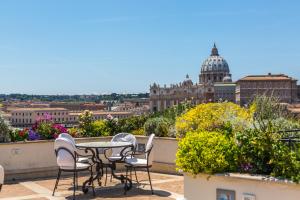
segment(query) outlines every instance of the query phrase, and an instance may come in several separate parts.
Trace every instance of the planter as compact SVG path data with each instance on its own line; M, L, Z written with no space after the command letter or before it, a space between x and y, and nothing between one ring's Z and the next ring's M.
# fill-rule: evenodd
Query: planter
M257 176L238 174L221 174L213 175L201 174L194 177L189 174L184 174L184 195L187 200L215 200L217 195L217 189L219 193L225 193L236 197L229 200L280 200L284 199L289 200L300 200L300 184L296 184L289 181L277 180L279 179L264 177L266 176Z
M0 164L4 167L6 174L6 180L33 178L43 177L56 176L57 172L57 167L56 160L53 147L54 147L54 140L40 140L38 141L15 142L9 143L0 143ZM177 140L173 138L155 138L154 143L154 147L153 151L154 157L153 171L171 173L176 173L175 160L175 156L177 149ZM110 141L112 137L87 137L85 138L76 138L76 143L90 142L95 141ZM146 143L148 138L144 136L137 136L138 143Z

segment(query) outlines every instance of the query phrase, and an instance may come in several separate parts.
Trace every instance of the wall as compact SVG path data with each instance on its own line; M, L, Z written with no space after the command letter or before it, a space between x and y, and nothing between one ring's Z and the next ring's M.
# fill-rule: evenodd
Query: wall
M56 159L54 153L53 146L55 141L34 141L30 142L4 143L0 143L0 164L4 167L7 180L43 177L51 176L56 175L57 171ZM155 138L154 143L153 153L154 157L154 162L152 170L155 171L170 173L176 173L175 166L175 156L177 149L177 140L172 138ZM111 137L99 137L97 138L80 138L76 139L76 143L88 142L95 141L107 141L111 140ZM137 136L138 143L146 143L148 138L143 136Z
M220 175L217 176L199 175L195 178L190 175L184 174L184 195L187 200L216 200L216 188L222 189L235 190L236 194L236 200L243 200L243 193L253 194L256 196L256 200L299 200L300 198L300 184L289 183L281 181L270 180L266 180L266 177L235 174L231 174L230 176Z

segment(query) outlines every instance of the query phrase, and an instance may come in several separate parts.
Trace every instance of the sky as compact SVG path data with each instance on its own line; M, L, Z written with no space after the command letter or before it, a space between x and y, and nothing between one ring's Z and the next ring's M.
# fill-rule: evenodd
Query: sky
M185 79L186 74L189 74L193 81L197 82L202 63L209 55L214 41L219 49L219 54L227 60L234 81L251 74L284 73L300 80L300 24L300 0L253 0L249 1L215 0L191 0L187 1L165 0L153 0L149 1L137 0L84 1L74 0L25 0L1 0L0 5L0 93L53 94L96 94L116 92L121 93L129 93L148 92L150 84L155 82L161 85L177 83Z

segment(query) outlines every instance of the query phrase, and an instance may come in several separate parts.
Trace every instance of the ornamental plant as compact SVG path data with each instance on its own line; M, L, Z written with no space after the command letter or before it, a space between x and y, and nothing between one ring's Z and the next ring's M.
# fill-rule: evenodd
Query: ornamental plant
M198 131L204 130L205 131L219 131L224 132L224 130L227 130L229 134L230 134L239 130L243 130L246 127L250 126L253 116L253 111L250 109L243 108L234 103L228 102L221 103L211 103L201 104L190 110L176 119L176 129L178 138L184 137L187 132Z
M177 157L176 162L177 167L185 172L188 172L194 175L201 173L206 173L210 174L227 171L228 172L236 170L237 162L237 146L233 139L227 137L221 133L217 132L202 131L198 130L200 131L188 132L184 138L179 141L179 147L176 156Z
M0 142L7 142L9 139L10 131L10 127L7 121L6 122L2 116L2 114L0 111Z
M145 134L148 135L152 134L153 133L158 137L164 137L168 136L171 128L171 123L167 118L159 117L157 118L151 118L147 120L144 126Z

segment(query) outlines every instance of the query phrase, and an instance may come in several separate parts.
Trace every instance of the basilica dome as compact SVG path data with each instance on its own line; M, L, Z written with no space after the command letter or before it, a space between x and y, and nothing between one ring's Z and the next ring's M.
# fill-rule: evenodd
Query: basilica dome
M202 63L201 70L199 77L199 82L201 83L205 83L224 82L231 82L231 76L228 64L226 60L222 57L219 55L218 50L215 44L214 45L211 51L211 55Z
M218 72L223 71L221 72L229 73L229 68L228 64L225 59L218 54L218 50L214 43L214 47L212 49L211 55L204 61L201 68L201 72Z

